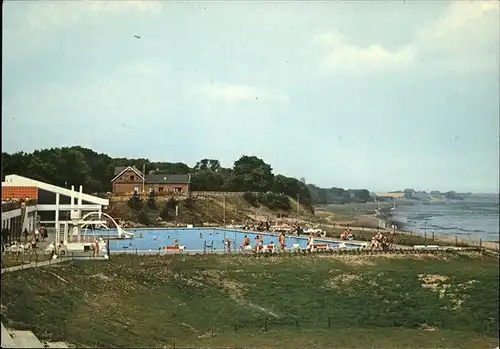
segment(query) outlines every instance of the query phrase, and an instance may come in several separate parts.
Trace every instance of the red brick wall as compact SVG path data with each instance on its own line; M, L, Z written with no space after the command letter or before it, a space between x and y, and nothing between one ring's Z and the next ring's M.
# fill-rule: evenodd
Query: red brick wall
M28 198L34 200L38 200L38 187L13 186L9 186L7 187L2 187L2 200L15 199L21 199Z

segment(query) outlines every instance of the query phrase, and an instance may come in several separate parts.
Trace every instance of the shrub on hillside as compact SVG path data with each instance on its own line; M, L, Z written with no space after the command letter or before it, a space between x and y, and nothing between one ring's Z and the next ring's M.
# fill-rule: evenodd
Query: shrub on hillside
M188 197L188 198L184 200L184 207L189 208L187 209L192 209L194 206L194 200L190 197Z
M166 203L165 203L162 208L160 212L160 216L162 220L167 221L170 219L171 215Z
M174 199L175 198L171 198L165 203L165 207L169 210L175 210L175 207L179 204L178 200Z
M178 206L179 202L179 201L173 198L171 198L163 204L163 206L160 212L160 217L165 221L167 221L171 219L175 214L176 207Z
M156 196L154 192L152 192L154 191L150 192L147 202L148 207L153 210L157 209L156 198Z
M251 206L255 207L259 206L259 200L257 196L254 193L250 192L244 192L243 195L243 199L248 202Z
M147 213L145 210L146 209L141 209L138 216L138 222L142 224L147 226L151 225L152 222Z
M134 193L130 198L128 201L128 206L133 209L136 210L140 210L142 207L142 201L140 197L137 193Z
M260 194L258 198L260 203L272 210L289 210L291 207L290 201L288 197L288 196L282 194L278 194L270 192L264 194Z

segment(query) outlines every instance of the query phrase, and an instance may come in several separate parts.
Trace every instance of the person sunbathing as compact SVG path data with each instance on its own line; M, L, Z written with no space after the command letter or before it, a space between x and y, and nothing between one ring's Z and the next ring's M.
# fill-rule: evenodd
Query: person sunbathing
M263 244L262 240L258 239L256 244L255 247L255 251L258 252L262 250L263 248Z
M247 235L245 235L244 240L241 244L240 247L243 248L250 245L250 240Z

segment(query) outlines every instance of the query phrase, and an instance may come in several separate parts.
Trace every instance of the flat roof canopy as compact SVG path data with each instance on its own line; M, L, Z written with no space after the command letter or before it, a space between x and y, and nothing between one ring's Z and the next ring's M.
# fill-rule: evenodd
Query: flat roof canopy
M70 197L79 197L79 192L49 184L39 181L17 175L7 175L5 178L5 182L1 183L3 187L16 186L36 187L39 189ZM96 204L104 206L108 206L110 200L83 193L81 195L82 200L86 201L92 204Z

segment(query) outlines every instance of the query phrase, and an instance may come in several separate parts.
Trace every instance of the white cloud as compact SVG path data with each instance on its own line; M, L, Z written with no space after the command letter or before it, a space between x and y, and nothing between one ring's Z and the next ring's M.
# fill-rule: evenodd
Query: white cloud
M422 48L423 55L430 54L434 57L438 55L443 58L441 67L460 73L464 73L480 71L498 72L499 32L499 3L495 1L454 1L450 5L446 14L435 22L419 31L416 36L416 45Z
M289 101L288 97L285 95L273 92L267 89L248 85L211 84L205 84L195 90L195 94L200 94L207 98L230 103L255 100L255 101L262 100L273 101L277 102L288 103Z
M366 70L391 69L399 69L407 67L413 62L416 52L416 48L410 45L401 48L395 51L391 51L378 44L374 44L366 47L362 47L350 44L345 36L339 33L327 33L315 37L315 41L323 46L327 52L322 63L325 70L332 72L340 71L347 72L362 72Z
M449 70L459 73L483 71L498 72L499 30L499 2L493 1L451 1L448 10L442 17L426 26L417 32L413 41L395 50L389 50L381 44L374 44L364 47L357 46L349 42L345 36L336 32L325 33L313 39L323 50L322 68L329 72L348 72L346 73L412 68L422 64L432 67Z

